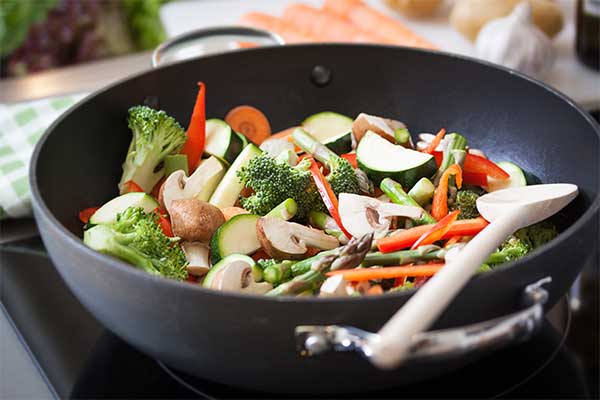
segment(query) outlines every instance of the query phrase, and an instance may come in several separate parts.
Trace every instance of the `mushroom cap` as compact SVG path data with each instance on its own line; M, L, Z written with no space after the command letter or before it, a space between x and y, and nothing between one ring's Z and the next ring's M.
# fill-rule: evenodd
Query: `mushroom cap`
M263 294L272 289L272 285L268 283L264 282L259 283L255 282L252 273L252 266L243 260L235 260L221 269L213 279L210 287L217 290Z
M167 210L171 215L171 206L173 201L183 199L191 196L186 196L185 189L187 178L183 170L177 170L170 174L161 186L159 193L159 202L163 208Z
M390 120L364 113L360 113L353 122L352 129L353 134L358 142L360 141L367 131L371 131L392 142L395 143L394 132L394 128L391 127L388 121L391 121L395 127L405 127L405 125L398 121Z
M225 219L220 209L209 203L193 198L181 199L171 201L170 214L173 231L174 234L187 241L196 241L205 243L209 242L213 234L225 221Z
M256 228L258 238L265 252L270 256L277 259L286 259L291 260L304 258L309 250L308 246L315 247L322 250L331 249L339 246L339 242L335 237L326 234L322 231L295 223L272 217L261 217L257 223Z

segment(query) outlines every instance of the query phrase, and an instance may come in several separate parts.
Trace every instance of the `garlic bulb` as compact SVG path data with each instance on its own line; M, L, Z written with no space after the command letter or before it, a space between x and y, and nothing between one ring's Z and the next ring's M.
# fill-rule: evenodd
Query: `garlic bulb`
M541 76L553 62L554 56L552 44L548 37L533 24L531 17L531 7L529 2L525 1L517 5L509 16L492 20L483 27L477 36L476 47L478 56L486 60L506 66L534 76Z

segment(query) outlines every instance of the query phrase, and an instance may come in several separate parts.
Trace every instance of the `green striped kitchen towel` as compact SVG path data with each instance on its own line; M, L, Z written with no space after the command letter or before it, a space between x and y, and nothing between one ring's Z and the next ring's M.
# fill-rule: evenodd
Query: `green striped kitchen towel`
M28 177L30 158L35 144L49 125L68 108L86 95L84 93L66 96L56 97L15 104L0 104L0 219L7 218L17 218L31 215L31 204Z

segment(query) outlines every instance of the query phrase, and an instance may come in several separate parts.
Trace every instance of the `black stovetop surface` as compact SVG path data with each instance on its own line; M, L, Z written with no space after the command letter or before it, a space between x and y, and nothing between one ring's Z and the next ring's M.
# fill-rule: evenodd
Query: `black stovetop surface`
M16 245L0 247L0 270L2 303L56 395L63 398L279 398L292 396L244 391L190 377L172 370L136 350L99 325L82 307L68 290L47 257L39 240L29 240ZM363 394L349 394L335 397L356 398L598 398L598 263L596 258L584 277L582 308L576 313L563 312L558 325L563 325L562 334L546 321L541 332L528 342L498 351L473 364L440 377L386 391ZM565 300L563 309L568 308Z

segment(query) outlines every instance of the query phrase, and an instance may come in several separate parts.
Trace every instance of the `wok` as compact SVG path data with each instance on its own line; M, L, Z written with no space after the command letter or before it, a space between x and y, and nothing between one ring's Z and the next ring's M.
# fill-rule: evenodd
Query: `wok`
M569 99L540 83L512 71L458 56L396 47L357 45L303 45L248 50L181 62L134 76L100 91L80 102L49 128L35 149L31 169L31 181L35 216L47 250L66 283L88 310L106 327L142 351L176 369L207 379L248 389L292 393L320 393L370 391L430 377L472 361L494 347L525 338L547 310L568 290L584 263L598 244L599 126ZM434 329L457 328L452 331L416 337L413 359L394 371L379 371L357 352L346 353L326 350L355 350L368 356L368 348L364 348L365 331L376 331L413 293L406 292L362 298L271 298L216 292L186 283L154 277L116 259L95 252L83 245L77 211L114 198L130 136L126 122L127 108L143 102L161 108L185 125L193 107L198 79L207 83L207 116L222 116L235 105L251 104L266 112L275 130L296 124L308 115L329 109L353 116L363 111L404 121L413 133L439 130L439 126L465 134L471 146L482 149L494 160L512 160L542 182L567 182L579 185L580 196L554 218L562 233L556 240L523 258L472 279L435 325ZM466 328L460 327L517 312L528 306L523 313ZM546 277L544 284L525 288Z

